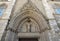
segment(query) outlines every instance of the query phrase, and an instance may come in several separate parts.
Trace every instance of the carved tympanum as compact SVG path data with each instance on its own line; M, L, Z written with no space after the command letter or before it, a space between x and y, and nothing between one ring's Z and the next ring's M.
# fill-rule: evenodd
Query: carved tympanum
M40 30L39 29L39 25L35 22L36 21L30 18L27 18L23 21L22 21L19 27L19 32L39 32Z

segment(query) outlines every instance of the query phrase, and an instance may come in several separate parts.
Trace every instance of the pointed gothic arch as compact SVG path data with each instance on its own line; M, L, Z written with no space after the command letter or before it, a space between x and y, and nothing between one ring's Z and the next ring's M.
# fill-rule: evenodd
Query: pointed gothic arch
M24 18L29 17L35 20L38 24L39 26L40 24L41 29L40 27L41 32L46 29L49 29L49 27L44 17L41 12L42 11L39 11L37 7L30 1L29 1L25 4L24 4L22 8L17 11L16 16L13 16L12 20L11 18L11 24L8 26L12 28L12 26L14 30L16 30L18 25L20 24L18 23L22 21L20 20L26 19Z
M13 23L14 23L13 26L12 30L13 28L15 31L23 20L24 22L24 19L29 18L33 18L31 19L35 20L36 24L37 22L40 28L41 26L40 31L41 32L42 32L46 30L47 29L49 29L48 25L44 18L43 17L43 16L32 10L33 11L27 11L21 14L17 17L16 18ZM11 28L11 25L10 26Z
M39 37L41 33L46 32L44 31L49 30L49 27L45 19L40 11L33 5L31 1L28 1L27 3L23 5L23 8L22 8L17 11L16 16L13 16L11 19L7 28L7 31L6 36L4 41L17 41L17 36L19 36L20 35L21 37L20 33L26 34L27 33L30 32L32 38L32 36L35 37L33 35L35 34L31 34L31 31L37 33L35 31L37 31L38 33L38 37ZM27 32L25 29L26 33L23 33L25 31L20 32L21 27L24 26L22 29L23 31L24 29L23 28L27 29L25 28L24 24L25 26L28 22L29 25L28 26L30 25L30 21L33 26L31 27L32 29L33 27L34 31L31 30L29 32L30 27ZM35 30L35 27L38 27L36 29L38 30ZM23 36L23 35L22 34L22 36ZM42 36L43 36L43 35L42 34ZM30 36L29 35L29 37L30 37ZM45 37L45 36L44 35L44 37Z

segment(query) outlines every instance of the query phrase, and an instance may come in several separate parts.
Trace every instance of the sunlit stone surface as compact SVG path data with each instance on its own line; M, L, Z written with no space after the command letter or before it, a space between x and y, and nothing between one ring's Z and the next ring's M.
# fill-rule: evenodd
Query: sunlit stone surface
M3 12L1 8L0 11L0 41L18 41L19 38L37 38L38 40L39 41L60 41L60 14L57 14L58 13L60 13L59 11L60 11L59 9L58 11L57 9L57 13L56 13L55 9L60 7L60 1L58 0L0 0L0 6L4 6L2 5L5 4L3 5L7 7L2 9L4 10Z

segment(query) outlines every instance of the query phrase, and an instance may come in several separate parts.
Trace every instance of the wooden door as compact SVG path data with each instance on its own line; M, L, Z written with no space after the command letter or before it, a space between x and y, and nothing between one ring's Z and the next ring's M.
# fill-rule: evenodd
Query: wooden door
M19 41L38 41L38 39L36 38L19 38Z

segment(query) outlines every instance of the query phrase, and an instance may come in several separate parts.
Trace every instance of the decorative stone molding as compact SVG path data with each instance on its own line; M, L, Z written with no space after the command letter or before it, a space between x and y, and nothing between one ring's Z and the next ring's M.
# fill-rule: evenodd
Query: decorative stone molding
M16 14L16 16L13 16L11 19L7 28L7 32L5 38L4 36L5 40L3 41L17 41L18 36L16 35L20 35L18 34L23 32L20 32L20 30L22 27L23 25L25 28L27 22L28 24L28 28L27 26L28 30L29 31L25 33L31 32L30 33L32 32L30 30L29 32L30 26L29 27L30 23L30 21L33 26L32 28L35 29L35 26L39 34L41 34L41 38L43 37L44 38L41 40L44 41L43 40L44 39L46 41L47 39L48 38L45 39L46 38L44 37L48 37L44 35L47 35L48 32L47 31L49 30L49 26L48 26L47 22L42 14L38 9L39 8L35 7L35 5L29 0L28 1L25 5L24 3L24 6L22 8L17 11L18 12L14 14ZM17 33L13 32L15 31L19 32ZM34 33L37 33L35 31L37 31L35 30ZM39 41L42 39L39 38L40 40ZM32 36L34 37L33 34ZM38 30L37 27L38 28L39 28ZM23 30L24 30L24 29L23 28Z
M9 27L11 28L16 30L19 24L19 22L23 22L21 21L25 19L28 17L29 17L35 20L41 28L39 29L42 31L45 31L47 29L49 29L49 28L46 21L43 17L41 12L39 11L38 10L38 9L34 7L31 1L29 1L25 4L24 4L23 8L18 10L20 11L16 13L18 14L12 18L10 22ZM39 12L40 12L40 13L39 14ZM16 21L17 21L17 22L16 23ZM13 27L14 28L12 28L12 27ZM45 30L44 30L44 29L45 29Z

